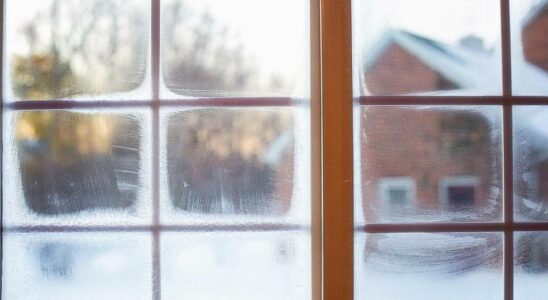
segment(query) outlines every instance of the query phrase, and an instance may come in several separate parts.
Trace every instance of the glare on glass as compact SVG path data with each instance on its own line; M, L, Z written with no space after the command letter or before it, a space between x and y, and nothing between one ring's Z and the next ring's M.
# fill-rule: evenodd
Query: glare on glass
M92 0L88 1L66 0L10 0L6 2L5 43L5 55L6 67L3 75L7 80L4 96L7 100L87 99L139 99L147 97L146 88L143 84L147 73L150 2L145 0L118 1L114 0ZM130 92L123 96L115 93Z
M168 233L162 234L161 254L162 260L162 296L166 299L235 300L250 299L277 300L281 299L298 300L311 298L310 281L310 237L303 233L236 233L218 232L216 233Z
M514 299L519 300L526 300L541 299L548 295L548 287L546 283L548 279L548 232L519 232L514 235L514 291Z
M203 109L168 112L163 120L166 138L163 158L165 166L169 204L175 214L218 215L278 216L288 214L293 205L293 197L295 157L294 135L295 131L293 110L288 108L270 109Z
M502 234L496 233L392 233L388 234L357 234L355 240L355 290L357 299L383 300L387 299L430 300L445 299L449 300L480 299L498 300L503 298L502 245Z
M361 108L355 112L360 125L355 144L360 147L355 149L360 160L356 172L358 178L356 186L357 191L356 206L358 213L357 222L377 223L392 222L448 222L495 221L501 219L501 110L496 107L456 107L446 106L436 107L375 106Z
M82 223L99 223L114 224L142 220L148 213L149 205L142 200L147 194L148 155L145 116L138 113L128 113L49 110L51 111L18 111L6 115L4 139L4 183L4 225Z
M354 96L419 94L424 95L499 95L501 91L500 24L499 0L475 1L448 1L426 0L411 1L403 0L353 0Z
M521 106L514 108L514 119L513 123L514 129L514 200L514 209L516 217L521 220L538 221L544 221L548 220L548 107L540 106Z
M544 0L511 0L511 17L512 51L512 73L513 93L517 95L548 96L548 2Z
M280 96L289 97L307 97L309 88L309 61L310 27L308 1L298 0L265 1L247 0L226 1L222 0L162 0L162 41L161 60L163 80L167 89L162 90L162 98L180 98L185 96L210 97Z
M12 299L29 300L33 299L86 300L104 299L108 300L127 299L150 300L152 296L151 265L152 267L151 240L149 234L133 233L83 233L3 233L2 299Z

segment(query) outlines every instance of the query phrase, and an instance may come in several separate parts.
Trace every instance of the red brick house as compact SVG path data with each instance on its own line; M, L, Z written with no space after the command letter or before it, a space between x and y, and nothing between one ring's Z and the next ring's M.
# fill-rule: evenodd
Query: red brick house
M537 4L529 13L525 18L522 27L521 37L524 57L526 61L540 68L546 72L548 72L548 1L544 0Z
M396 95L446 90L469 89L486 89L496 87L493 83L500 77L496 63L493 59L493 53L483 48L482 40L472 36L464 38L459 46L451 46L407 31L391 29L385 32L381 38L367 51L362 68L363 78L362 84L365 88L365 93L373 95Z

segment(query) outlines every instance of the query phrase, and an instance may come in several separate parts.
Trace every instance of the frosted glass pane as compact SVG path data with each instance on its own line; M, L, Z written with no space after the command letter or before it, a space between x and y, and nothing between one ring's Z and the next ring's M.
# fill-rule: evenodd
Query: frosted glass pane
M501 194L501 109L497 107L431 107L376 106L363 107L356 111L358 127L356 157L360 160L355 164L357 180L356 208L359 214L357 220L359 224L365 216L365 222L373 223L392 222L408 222L493 221L500 220L502 207Z
M513 94L520 95L548 96L548 2L541 0L511 0L511 23L512 45L512 72Z
M303 233L225 233L199 233L195 234L179 233L166 233L162 235L162 295L164 299L237 300L247 299L276 300L302 300L311 299L310 237Z
M296 183L296 174L310 168L305 163L308 158L302 144L309 141L304 139L296 143L295 134L303 134L303 123L295 121L300 112L291 108L234 109L221 108L217 109L195 109L183 111L168 110L163 114L161 127L165 129L165 142L163 142L162 157L164 180L163 200L166 217L186 221L194 217L204 221L211 219L222 218L242 221L249 217L261 221L265 221L264 217L289 216L309 214L309 210L303 208L302 203L308 198L294 196L302 191L294 187L307 188L304 184ZM304 137L309 134L298 135Z
M514 190L515 214L517 219L524 220L530 220L544 221L548 220L548 106L523 106L525 107L514 107Z
M17 100L72 99L136 99L147 98L148 89L144 84L147 71L150 13L150 2L146 0L88 0L84 1L72 0L7 0L5 12L5 57L6 65L4 77L6 90L4 97L10 101ZM112 94L131 91L132 93Z
M355 273L355 300L377 300L395 299L418 300L439 300L486 299L498 300L503 299L502 245L502 234L496 233L401 233L396 234L356 234Z
M5 143L4 162L4 225L87 224L123 224L148 221L150 206L148 199L150 150L147 146L150 134L146 134L148 124L146 115L138 112L124 113L113 111L52 111L27 111L11 112L6 115L4 139Z
M252 0L164 0L162 4L162 43L161 58L163 79L167 88L162 91L162 99L180 98L186 96L215 97L272 96L308 97L309 93L310 30L309 11L309 0L280 0L276 1Z
M434 95L501 95L500 25L499 0L476 1L472 0L450 1L426 0L353 0L353 29L354 95L396 95L411 94Z
M547 298L548 293L548 285L545 284L548 282L548 233L544 232L533 232L521 233L515 233L514 243L515 247L514 288L514 299L519 300L530 300Z
M3 235L2 299L34 300L38 299L79 300L90 300L103 299L108 300L129 299L152 300L151 275L152 258L151 251L151 240L149 234L121 233L35 233L23 234L9 233Z

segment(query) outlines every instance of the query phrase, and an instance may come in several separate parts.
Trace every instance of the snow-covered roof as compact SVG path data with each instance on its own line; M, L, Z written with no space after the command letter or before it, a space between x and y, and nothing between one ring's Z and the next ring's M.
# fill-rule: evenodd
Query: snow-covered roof
M488 86L492 86L494 82L500 82L500 68L497 60L493 60L494 54L485 50L461 46L452 46L403 30L390 29L382 36L381 40L374 45L370 51L366 51L364 70L367 71L377 60L387 47L394 43L397 44L418 58L426 65L457 85L460 88L468 89ZM495 71L493 72L485 72L486 69Z
M459 90L452 90L450 95L472 95L496 93L500 90L502 77L500 53L484 49L460 45L450 45L424 37L404 30L390 29L365 53L363 68L364 73L375 64L384 51L391 45L395 43L419 59L426 65L456 85ZM540 68L525 61L521 53L521 49L513 48L513 73L521 75L513 77L514 89L518 94L525 93L529 95L548 95L548 74ZM438 91L432 94L439 94ZM439 91L443 93L448 91Z
M541 0L531 8L527 14L523 19L522 21L522 25L523 27L527 26L527 25L544 11L548 8L548 0Z

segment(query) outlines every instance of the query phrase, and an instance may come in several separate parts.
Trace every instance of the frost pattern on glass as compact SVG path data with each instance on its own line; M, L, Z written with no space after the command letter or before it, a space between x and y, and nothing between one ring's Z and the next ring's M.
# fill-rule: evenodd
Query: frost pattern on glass
M117 233L40 233L18 234L8 233L3 235L3 246L2 299L32 300L37 299L80 300L112 299L133 299L152 300L151 273L151 240L149 234Z
M548 107L536 106L514 107L514 191L515 214L518 219L544 221L548 220Z
M502 245L502 233L394 233L392 234L357 234L355 240L355 285L356 299L383 300L387 299L430 300L445 299L450 300L473 299L489 299L498 300L503 298Z
M120 1L114 0L89 0L85 1L65 0L8 0L6 4L6 75L6 99L15 100L77 99L133 99L146 97L145 87L139 88L145 80L148 56L149 18L149 1L139 0ZM129 92L123 96L112 93Z
M524 233L520 232L515 234L514 241L514 245L515 249L514 253L515 257L514 278L514 299L519 300L523 300L544 299L548 294L548 287L545 282L548 282L548 233L544 232L528 232Z
M411 94L434 95L501 95L500 24L499 1L495 0L478 1L470 0L454 2L450 1L422 0L411 1L403 0L359 0L353 2L354 95L398 95Z
M357 220L365 219L367 223L400 222L495 221L501 219L501 138L500 109L495 107L474 108L470 107L417 107L375 106L361 109L358 113L360 133L355 144L360 146L355 155L361 160L356 174L361 178L356 200L356 207L362 214Z
M193 213L208 214L282 215L287 212L292 202L294 167L294 136L293 115L290 109L266 110L200 109L172 113L167 118L167 171L171 203L175 209Z
M162 295L164 299L237 300L248 299L277 300L281 299L294 300L311 299L310 256L310 237L303 233L219 233L194 234L168 233L162 235Z
M548 2L544 0L511 0L511 23L512 45L512 74L513 94L520 95L548 96Z
M55 111L28 111L16 112L9 115L10 122L5 136L9 149L5 154L4 177L8 185L4 190L6 224L11 225L26 223L36 223L40 224L70 222L101 223L103 218L106 223L124 222L123 218L108 219L108 215L126 216L135 219L147 214L141 210L147 205L140 199L146 195L145 174L148 154L145 154L144 119L141 114L121 114L111 113Z
M167 89L162 91L162 97L170 99L185 96L211 97L258 96L282 96L305 97L309 94L309 47L310 33L308 1L298 0L259 1L253 0L167 0L162 2L162 47L161 54L163 79Z

